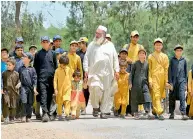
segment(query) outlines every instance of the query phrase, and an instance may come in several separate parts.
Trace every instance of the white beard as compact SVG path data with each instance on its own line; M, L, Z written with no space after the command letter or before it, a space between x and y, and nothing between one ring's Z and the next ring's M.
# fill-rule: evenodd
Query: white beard
M103 42L105 40L104 36L101 37L97 39L95 36L93 40L94 44L99 45L100 46Z

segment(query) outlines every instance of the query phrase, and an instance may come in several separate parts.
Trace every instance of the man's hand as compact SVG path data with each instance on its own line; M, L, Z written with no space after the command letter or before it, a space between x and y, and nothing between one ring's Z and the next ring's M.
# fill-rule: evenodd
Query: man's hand
M87 80L88 76L88 72L85 72L85 77Z
M39 94L40 93L38 93L36 88L34 88L34 92L35 96Z
M117 81L119 78L119 72L115 72L115 77Z
M58 90L55 90L55 96L59 95L58 94Z
M126 59L128 63L132 64L132 60L131 59L127 57L127 59Z

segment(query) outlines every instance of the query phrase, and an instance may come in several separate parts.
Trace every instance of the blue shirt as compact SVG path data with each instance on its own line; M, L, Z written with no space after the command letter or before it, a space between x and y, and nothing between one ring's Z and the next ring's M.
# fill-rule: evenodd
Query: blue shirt
M6 62L2 61L1 62L1 90L3 87L2 74L3 72L7 70L7 66Z
M7 70L7 66L6 62L2 61L1 62L1 74L5 71Z

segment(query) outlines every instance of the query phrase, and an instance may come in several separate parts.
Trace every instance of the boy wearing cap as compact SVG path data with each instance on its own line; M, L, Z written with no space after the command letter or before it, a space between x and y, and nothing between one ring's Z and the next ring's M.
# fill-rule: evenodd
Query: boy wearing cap
M81 37L79 41L80 41L80 50L76 52L77 54L78 55L79 55L81 59L82 68L83 70L83 65L84 57L86 53L88 44L88 38L84 37ZM89 98L89 92L88 88L83 90L86 103L86 106L87 106ZM82 115L85 115L86 113L86 107L85 109L83 112L82 110ZM84 70L83 73L83 77L85 80L84 74Z
M186 99L185 98L185 94L187 86L187 63L185 58L183 56L182 58L183 48L181 45L178 45L174 47L175 55L170 61L169 70L169 83L171 86L169 96L169 111L171 115L170 115L169 119L174 119L174 113L176 100L180 100L180 109L182 116L182 120L187 120L188 118L186 115L186 108L185 103Z
M139 32L136 30L135 30L131 32L130 37L131 43L124 45L123 49L124 48L126 48L128 52L128 55L127 60L129 64L128 69L127 67L127 72L131 73L129 72L131 72L131 68L133 63L138 60L138 52L140 48L145 48L140 44L138 44L139 38ZM139 105L139 110L142 111L144 110L143 105ZM130 113L131 112L131 108L129 107L127 107L127 113Z
M29 51L32 55L34 58L36 51L37 53L37 47L35 45L31 45L29 48Z
M143 49L139 49L138 54L139 60L136 61L132 66L132 68L129 80L130 80L131 97L131 111L132 113L135 117L137 119L143 118L143 114L138 113L138 105L139 105L143 104L146 113L145 114L145 118L152 118L151 111L151 98L148 86L148 64L146 60L146 54L147 56L146 50L142 48Z
M36 96L38 94L36 89L37 81L37 75L35 69L29 64L33 61L33 57L31 53L28 52L24 54L23 61L24 65L23 66L19 68L19 76L21 84L20 92L20 96L22 104L21 117L21 122L31 122L32 108L34 96L34 92Z
M61 47L62 39L60 35L55 35L53 38L53 44L52 49L55 50L56 50L56 49Z
M15 40L15 46L19 45L23 45L24 41L22 37L17 37ZM12 50L11 49L9 56L10 54L10 57L14 56L15 47L13 47Z
M21 44L17 44L15 47L15 50L12 57L13 58L16 60L15 68L15 72L16 70L18 73L19 68L23 66L23 60L22 62L23 53L24 49L23 51L23 46ZM16 115L16 120L20 120L21 119L17 119L21 117L20 115L21 111L21 101L19 97L17 99Z
M70 44L70 49L68 54L69 62L69 66L71 70L71 73L75 73L73 72L76 71L78 69L79 69L81 74L81 78L83 78L83 74L82 69L81 59L80 56L77 55L76 52L78 45L79 44L75 41L72 41Z
M18 73L19 68L22 66L23 66L23 60L22 62L23 53L24 49L23 51L23 46L19 44L18 43L15 47L14 55L11 57L14 58L16 60L16 64L15 69Z
M65 52L64 49L60 48L57 48L55 51L57 60L58 62L58 68L59 66L59 60L63 53Z
M50 120L48 119L54 120L56 115L55 110L54 111L55 106L51 106L52 97L54 92L53 81L55 71L57 67L57 61L55 52L52 50L50 48L49 43L50 45L50 40L48 36L43 36L42 38L41 36L41 41L42 49L38 51L35 55L34 64L34 68L36 69L37 77L37 86L39 94L38 96L37 94L37 101L40 102L42 109L43 113L42 122L47 122Z
M111 41L111 35L110 34L106 34L106 39L109 41Z
M154 47L155 51L151 54L150 54L148 58L149 70L149 83L151 95L153 107L153 112L158 115L159 120L164 120L163 113L164 111L161 104L161 100L165 98L166 98L166 94L165 89L169 87L168 80L168 72L169 62L168 57L166 54L162 53L163 43L162 39L158 38L154 40Z

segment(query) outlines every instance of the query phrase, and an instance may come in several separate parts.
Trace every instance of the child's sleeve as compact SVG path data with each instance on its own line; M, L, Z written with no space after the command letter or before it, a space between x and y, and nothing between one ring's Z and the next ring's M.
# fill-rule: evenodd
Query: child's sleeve
M148 78L149 84L152 84L152 67L151 54L148 58Z
M129 74L129 85L133 85L133 81L132 83L134 77L135 69L136 68L135 63L132 65L130 76Z
M168 75L169 61L167 54L164 61L165 61L164 69L165 75L165 83L168 83Z
M54 76L54 90L58 90L58 86L57 88L58 84L58 70L56 70Z
M32 75L33 87L36 88L37 86L37 75L35 69L36 68L32 68Z

